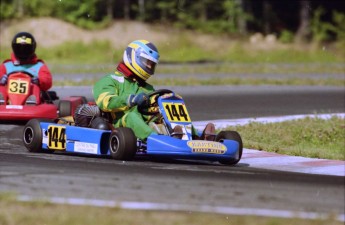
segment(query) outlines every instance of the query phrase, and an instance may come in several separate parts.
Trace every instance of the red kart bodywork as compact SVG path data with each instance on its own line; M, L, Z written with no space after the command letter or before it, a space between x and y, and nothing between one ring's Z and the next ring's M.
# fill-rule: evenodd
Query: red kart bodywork
M39 86L31 83L31 76L21 72L17 72L10 75L6 86L0 86L0 92L3 96L4 100L0 104L0 121L27 121L31 119L36 118L55 119L59 117L59 107L51 101L46 101L42 98L41 91ZM80 104L84 104L84 99L81 97L70 97L65 100L70 102L70 115L73 115L76 107ZM29 102L28 99L31 95L35 96L37 102Z

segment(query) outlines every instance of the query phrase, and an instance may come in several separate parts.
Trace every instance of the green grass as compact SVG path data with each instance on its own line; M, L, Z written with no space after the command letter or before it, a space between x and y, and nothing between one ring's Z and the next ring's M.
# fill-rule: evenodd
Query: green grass
M161 60L166 61L184 62L195 61L222 61L240 63L305 63L318 62L331 63L336 62L340 63L345 61L345 56L340 49L333 47L312 47L306 48L306 46L301 46L298 48L292 45L288 47L278 47L270 49L256 49L250 46L248 42L233 40L223 41L223 43L202 43L202 47L192 39L185 35L181 34L180 36L172 40L168 43L162 43L158 46L161 53Z
M60 225L74 225L78 224L89 225L99 224L106 225L111 225L115 224L128 225L138 224L143 225L161 224L168 225L208 225L212 224L223 225L240 225L244 224L249 225L284 225L288 224L301 225L339 225L344 224L332 218L313 220L273 218L253 216L237 216L208 213L184 212L162 211L125 210L119 208L113 207L76 206L34 201L30 202L20 202L16 200L15 195L5 194L0 194L0 224L9 225L35 225L39 224Z
M322 63L344 62L344 58L340 55L334 52L329 51L325 51L321 49L302 49L300 50L292 48L284 49L260 50L253 51L247 50L243 46L239 46L229 50L224 56L224 60L232 62L259 63L279 63L283 62L288 63L301 63L324 62Z
M58 64L62 65L77 64L81 64L85 65L101 63L113 63L115 59L122 57L122 52L118 51L114 51L109 41L94 41L90 44L86 44L79 42L67 42L61 45L49 48L44 48L38 46L36 52L39 57L49 64ZM11 51L10 47L1 47L0 55L0 59L3 60L9 57Z
M256 122L251 122L250 124L243 126L229 127L225 130L236 130L242 137L245 148L256 149L288 155L328 159L345 160L345 119L334 116L328 120L308 117L308 118L291 121L264 124Z

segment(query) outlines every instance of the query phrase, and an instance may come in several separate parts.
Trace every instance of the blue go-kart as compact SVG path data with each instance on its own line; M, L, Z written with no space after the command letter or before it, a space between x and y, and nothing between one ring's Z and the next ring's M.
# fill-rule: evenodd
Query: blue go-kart
M100 129L89 127L83 127L77 126L73 121L64 123L35 119L30 120L25 126L23 132L23 142L26 148L31 152L54 152L77 153L96 155L108 155L117 160L132 160L138 156L147 156L157 158L217 161L222 164L231 165L237 164L241 159L243 148L242 140L239 134L235 131L221 131L214 137L214 141L201 140L192 135L192 122L183 99L170 90L162 89L154 92L149 95L151 104L144 108L138 107L138 111L151 117L149 124L159 128L161 135L151 135L145 140L139 140L131 129L126 127L119 127L108 129ZM182 132L179 134L174 133L174 127L178 125L182 127Z

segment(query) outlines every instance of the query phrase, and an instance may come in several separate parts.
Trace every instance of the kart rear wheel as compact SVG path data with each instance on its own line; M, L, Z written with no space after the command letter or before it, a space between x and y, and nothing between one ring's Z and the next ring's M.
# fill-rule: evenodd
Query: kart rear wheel
M30 152L41 152L42 150L42 137L43 137L41 129L40 124L41 121L38 119L30 119L32 120L28 121L24 128L23 133L23 141L24 145L28 150Z
M71 116L72 112L72 106L70 101L64 100L62 100L60 101L59 102L58 108L59 112L59 117L62 117Z
M134 157L136 153L137 149L137 140L132 129L124 127L119 127L121 128L116 128L111 134L109 139L109 143L110 153L111 157L116 160L132 160Z
M236 159L220 160L219 162L222 164L229 165L233 165L237 164L240 160L242 156L243 148L243 144L242 139L238 132L234 131L221 131L216 137L216 141L221 142L226 139L229 140L233 140L238 142L239 144L238 154L238 158Z

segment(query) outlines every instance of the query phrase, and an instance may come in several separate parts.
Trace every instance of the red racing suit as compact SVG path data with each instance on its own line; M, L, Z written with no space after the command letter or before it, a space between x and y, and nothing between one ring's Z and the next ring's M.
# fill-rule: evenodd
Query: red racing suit
M25 71L31 74L39 79L39 85L42 91L46 91L52 87L52 76L50 71L46 64L45 64L43 60L37 58L36 53L30 60L21 62L15 56L13 52L11 55L11 59L8 59L3 62L0 66L0 79L5 75L14 72Z

